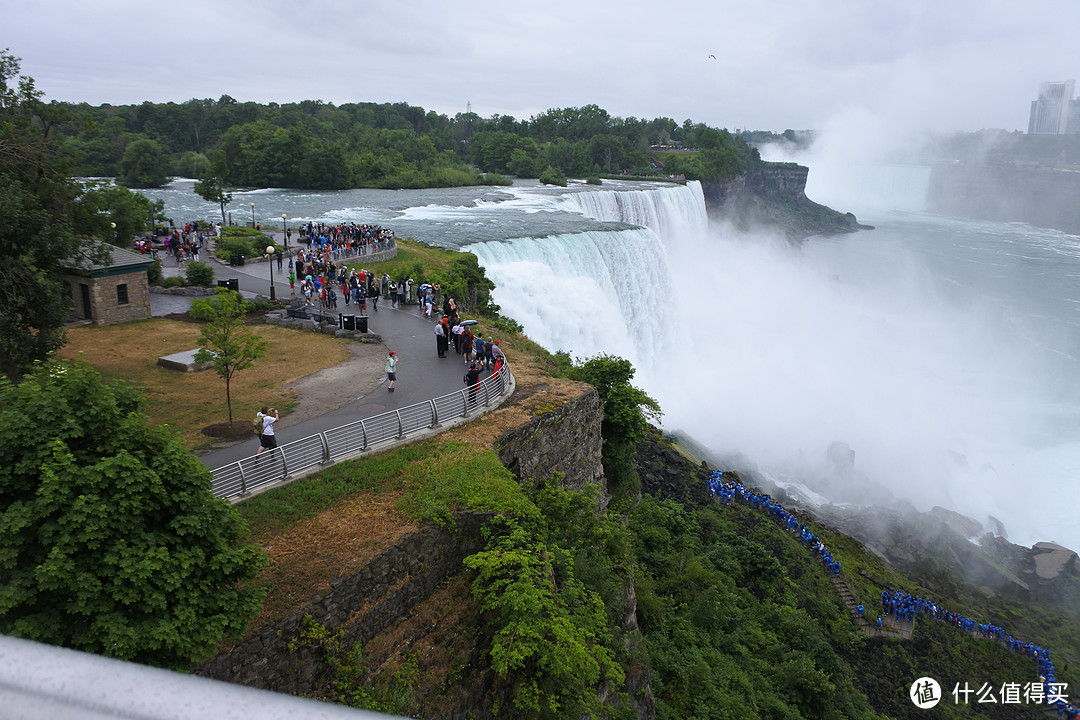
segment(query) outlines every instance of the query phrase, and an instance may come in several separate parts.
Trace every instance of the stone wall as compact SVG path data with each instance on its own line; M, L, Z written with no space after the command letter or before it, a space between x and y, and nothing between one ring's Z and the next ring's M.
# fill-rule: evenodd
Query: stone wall
M601 460L602 446L601 431L602 411L599 396L594 388L576 399L535 414L528 424L507 431L495 442L501 463L522 480L535 484L557 472L564 473L562 485L579 492L589 483L599 484L602 490L601 511L605 507L608 499Z
M219 655L196 668L195 674L244 685L297 695L309 692L322 664L323 650L307 646L290 651L287 646L300 635L305 615L334 632L343 627L342 647L351 647L354 642L364 643L405 618L412 607L429 597L439 584L461 569L463 558L482 549L481 529L490 516L476 513L456 514L456 528L450 530L431 525L405 536L355 573L333 580L328 594L314 598L304 610L268 628L228 652Z
M68 320L80 320L84 318L84 310L81 285L88 285L93 324L103 325L151 318L150 290L145 269L132 273L118 274L92 278L69 275L62 277L71 291L72 304ZM122 305L118 303L117 287L122 284L127 286L127 303Z

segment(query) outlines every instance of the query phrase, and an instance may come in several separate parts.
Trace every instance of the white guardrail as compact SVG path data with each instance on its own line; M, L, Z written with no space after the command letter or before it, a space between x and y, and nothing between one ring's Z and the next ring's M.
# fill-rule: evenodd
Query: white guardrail
M445 423L456 423L482 412L495 400L513 390L514 379L505 363L501 370L486 377L477 384L443 396L360 420L282 445L273 451L266 451L212 470L212 492L217 497L228 499L241 498L267 486L298 475L315 467L326 465L366 451L377 445L434 429Z

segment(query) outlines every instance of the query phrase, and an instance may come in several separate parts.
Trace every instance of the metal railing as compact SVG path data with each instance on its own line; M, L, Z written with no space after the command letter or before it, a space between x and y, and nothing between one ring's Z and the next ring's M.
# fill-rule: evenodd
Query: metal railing
M513 390L514 377L504 364L501 370L488 376L478 383L446 395L360 420L284 444L272 451L266 451L212 470L212 492L217 497L229 499L245 497L255 491L318 467L362 453L378 445L444 426L452 426L482 412L502 396Z

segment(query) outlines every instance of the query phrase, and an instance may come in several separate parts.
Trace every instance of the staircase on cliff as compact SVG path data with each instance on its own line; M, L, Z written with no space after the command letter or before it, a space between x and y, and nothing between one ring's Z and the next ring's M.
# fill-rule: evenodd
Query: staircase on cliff
M914 626L914 621L899 620L890 616L882 616L883 625L880 630L856 610L858 603L853 591L841 577L835 575L830 577L834 587L844 604L855 619L860 628L870 637L884 637L898 639L909 639L913 636Z

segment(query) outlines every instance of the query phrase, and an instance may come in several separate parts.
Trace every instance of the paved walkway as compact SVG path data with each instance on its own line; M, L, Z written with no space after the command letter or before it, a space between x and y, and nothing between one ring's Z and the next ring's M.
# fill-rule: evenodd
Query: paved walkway
M374 312L368 302L369 331L380 335L387 350L396 350L398 358L398 379L393 393L387 392L384 380L376 390L326 414L281 430L278 434L278 443L286 443L364 418L447 394L463 388L464 359L453 352L452 342L446 358L438 358L434 333L435 318L424 318L417 304L394 310L389 301L380 299L378 312ZM270 270L267 262L249 263L237 268L212 261L216 280L236 278L242 295L249 297L269 294ZM258 438L252 435L251 439L200 456L201 461L212 469L255 455L258 448ZM290 300L286 261L284 274L274 265L274 287L278 300ZM165 258L163 271L166 276L180 273L174 259ZM244 422L258 409L234 408L234 415ZM303 352L304 332L297 330L297 352ZM347 312L356 306L346 306L339 299L337 312ZM340 392L347 395L352 390L344 384ZM250 371L257 371L257 364Z

